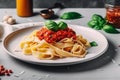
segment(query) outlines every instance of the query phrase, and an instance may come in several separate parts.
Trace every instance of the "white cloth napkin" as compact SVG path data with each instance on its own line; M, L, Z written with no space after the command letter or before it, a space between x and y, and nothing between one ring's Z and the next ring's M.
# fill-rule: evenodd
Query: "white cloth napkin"
M0 40L3 40L5 36L12 32L13 30L12 26L9 25L4 23L0 22Z
M13 25L11 25L0 22L0 40L3 40L7 35L16 30L24 28L37 26L41 25L45 25L44 24L43 22L32 22L19 24Z

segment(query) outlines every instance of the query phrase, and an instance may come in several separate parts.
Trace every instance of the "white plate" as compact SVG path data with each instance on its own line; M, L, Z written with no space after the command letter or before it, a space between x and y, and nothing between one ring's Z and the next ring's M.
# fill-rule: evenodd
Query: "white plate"
M94 41L98 43L98 46L94 47L90 47L92 48L88 49L88 53L85 58L68 58L53 60L41 60L34 57L32 55L28 56L24 55L22 52L20 53L15 52L15 48L19 46L19 43L21 40L25 35L29 35L32 31L38 29L43 26L43 23L32 23L28 24L26 23L24 24L16 25L17 27L21 26L26 27L28 28L24 28L13 32L6 37L3 42L3 46L6 52L13 57L23 61L28 62L34 64L42 65L53 66L57 66L70 65L80 63L82 63L96 58L103 54L107 50L108 46L108 44L107 40L102 34L97 31L90 28L85 27L76 25L69 25L69 27L70 27L78 34L82 34L85 38L91 42L92 41ZM32 26L34 27L28 27L31 26ZM35 26L32 25L37 25Z

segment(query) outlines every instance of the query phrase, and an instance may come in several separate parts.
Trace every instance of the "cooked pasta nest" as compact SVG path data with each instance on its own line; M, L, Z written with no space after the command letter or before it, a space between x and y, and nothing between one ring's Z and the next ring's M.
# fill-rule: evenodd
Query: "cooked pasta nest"
M53 59L51 60L56 59L62 58L73 57L84 58L86 56L87 52L87 48L91 47L90 46L90 44L88 40L84 38L83 37L82 35L78 35L76 39L70 38L65 38L61 40L58 42L49 43L44 40L39 40L37 36L36 35L36 34L38 30L34 30L36 31L33 31L30 35L26 36L22 39L20 43L20 47L22 51L25 55L32 55L40 59Z

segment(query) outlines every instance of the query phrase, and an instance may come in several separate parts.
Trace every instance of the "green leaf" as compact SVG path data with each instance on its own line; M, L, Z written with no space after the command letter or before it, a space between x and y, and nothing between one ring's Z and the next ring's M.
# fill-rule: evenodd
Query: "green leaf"
M93 48L94 47L99 45L94 41L91 41L93 42L90 42L90 44Z
M118 33L120 32L116 30L116 28L109 24L107 24L103 26L103 30L108 33Z
M65 12L67 13L63 13L60 17L62 19L77 19L82 17L80 13L74 12Z
M103 26L102 27L106 24L106 20L104 19L102 20L98 20L99 24L99 26Z
M95 24L94 29L99 30L103 29L102 28L102 26L96 25Z
M49 20L45 22L45 25L49 30L56 31L59 29L57 23L51 20Z
M103 17L102 16L97 14L93 14L92 16L92 20L103 20Z
M92 19L88 22L88 26L92 28L97 30L101 30L106 23L106 21L102 16L97 14L93 14L92 17Z
M66 29L68 27L66 23L62 21L61 20L58 24L59 29L62 30Z
M88 26L92 28L94 28L94 26L98 25L98 21L94 20L92 20L88 22Z

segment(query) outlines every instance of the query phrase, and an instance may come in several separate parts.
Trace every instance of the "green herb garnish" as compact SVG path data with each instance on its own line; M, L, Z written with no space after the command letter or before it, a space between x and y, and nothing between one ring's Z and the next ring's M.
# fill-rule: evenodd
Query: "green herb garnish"
M116 29L116 28L109 24L107 24L103 26L103 30L108 33L119 33Z
M45 22L45 25L47 29L54 31L63 30L67 28L68 27L66 23L62 21L58 22L58 25L55 21L49 20Z
M93 18L88 22L88 26L97 30L101 30L103 27L103 26L106 22L106 20L101 16L97 14L95 14L91 17Z
M114 26L110 24L107 23L106 19L101 16L102 15L95 14L93 16L92 14L92 19L88 22L88 26L94 29L98 30L102 30L108 33L118 33L120 32L115 29L117 28L114 28Z
M99 45L94 41L91 41L93 42L90 42L91 47L94 47Z
M51 20L49 20L45 22L45 26L50 30L57 31L59 29L57 23Z
M62 19L67 19L65 20L73 19L77 19L82 17L83 16L79 13L75 12L67 12L63 14L59 17Z
M59 29L62 30L66 29L68 27L66 23L62 21L61 20L58 24Z

